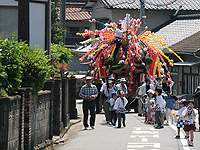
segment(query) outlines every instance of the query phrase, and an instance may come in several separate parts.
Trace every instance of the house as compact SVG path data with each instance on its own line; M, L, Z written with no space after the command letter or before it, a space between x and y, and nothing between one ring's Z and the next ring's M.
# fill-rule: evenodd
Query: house
M199 62L199 50L200 46L198 40L199 42L200 20L200 1L188 0L162 1L164 0L132 0L128 1L124 0L87 0L83 8L84 10L88 10L92 12L92 17L99 21L106 23L107 22L118 22L119 20L124 18L127 13L132 17L136 18L140 18L145 15L146 17L143 22L142 27L148 26L148 30L150 30L157 35L167 38L167 42L169 47L177 53L184 60L184 64L175 58L168 50L158 46L161 49L171 57L174 61L174 67L169 67L172 77L175 82L174 87L174 94L187 94L191 95L199 83L199 75L200 71ZM91 27L91 30L103 28L98 24L94 23Z
M1 0L0 3L0 34L4 40L5 39L11 37L14 32L16 36L16 39L24 41L32 48L34 49L36 45L37 46L41 49L46 50L49 55L50 53L50 22L51 22L49 18L50 18L50 0L33 0L29 1L25 0Z
M180 11L177 13L180 14L199 14L200 12L199 8L200 6L200 1L188 0L165 1L161 0L147 0L149 1L144 0L144 1L143 5L140 1L142 0L128 0L130 1L122 0L87 0L83 8L86 10L92 11L92 18L94 18L99 21L106 22L116 22L116 24L119 20L124 18L126 13L130 14L130 16L136 18L136 19L141 17L140 16L146 15L147 17L144 21L144 26L148 26L148 30L151 30L165 23L169 20L174 16L176 12L180 7ZM99 26L98 24L91 26L92 31L93 30ZM140 9L142 4L142 9ZM143 12L141 11L139 10L143 10Z
M168 45L167 46L174 51L182 58L184 62L180 62L180 61L177 57L170 53L170 51L165 48L160 47L160 49L162 49L165 54L169 55L169 57L173 59L175 63L173 67L169 67L171 74L172 77L175 82L174 87L174 93L179 95L182 94L187 94L191 97L195 89L199 84L200 62L200 42L199 44L200 38L200 15L198 14L191 14L189 15L178 15L175 20L171 20L171 23L168 22L168 25L159 29L154 30L156 35L162 36L167 38L166 41Z
M91 12L82 10L82 8L84 5L84 3L66 3L66 13L65 17L66 23L66 36L65 43L66 47L74 49L74 48L78 48L75 46L77 45L81 42L85 40L86 39L81 36L77 36L76 33L80 32L80 33L84 32L84 29L89 29L91 24L90 25L89 20L91 17Z
M81 36L77 36L76 33L80 33L84 32L85 29L89 29L91 24L90 22L89 24L89 20L91 17L91 12L82 10L82 8L84 5L84 3L66 3L66 14L65 18L66 24L66 33L65 46L68 48L75 49L75 51L72 58L71 57L72 62L69 63L69 70L72 71L84 71L88 69L88 65L87 60L85 60L81 63L80 64L79 58L80 58L88 51L89 45L85 44L83 41L87 40L89 38L84 38Z

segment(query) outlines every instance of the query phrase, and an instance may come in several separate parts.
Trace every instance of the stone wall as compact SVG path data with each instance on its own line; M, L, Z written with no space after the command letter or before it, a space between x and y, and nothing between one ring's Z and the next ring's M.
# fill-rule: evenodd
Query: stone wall
M19 137L20 133L20 106L21 96L17 95L17 96L8 97L4 98L0 98L0 120L1 118L0 125L0 149L3 150L20 149L20 141Z
M32 88L30 87L20 88L18 94L19 95L4 98L0 98L0 144L0 150L28 150L37 148L38 149L42 148L47 142L51 140L54 135L60 136L62 129L68 126L70 122L70 118L77 118L76 101L76 78L64 78L60 79L58 78L53 80L48 80L45 84L43 90L37 94L32 95ZM43 146L37 146L41 144Z

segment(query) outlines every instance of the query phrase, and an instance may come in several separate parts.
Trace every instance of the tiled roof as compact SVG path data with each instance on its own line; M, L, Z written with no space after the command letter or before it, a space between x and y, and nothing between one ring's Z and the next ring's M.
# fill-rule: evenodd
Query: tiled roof
M86 11L83 11L82 8L83 7L85 3L66 3L66 13L65 20L75 21L88 20L92 17L91 16L90 12ZM60 9L59 5L58 8L59 9Z
M200 0L145 0L145 7L146 9L159 10L176 10L178 9L181 4L182 6L181 10L199 10L200 6ZM140 9L140 0L100 0L107 8L120 9Z
M188 52L190 53L199 51L200 47L200 31L186 38L171 46L169 47L176 52ZM167 49L163 49L163 52L168 53L168 50Z
M82 11L82 7L67 7L66 5L66 18L65 16L66 20L89 20L91 18L91 14L90 13L86 11Z
M157 32L156 31L155 35L163 37L166 37L165 43L166 42L168 47L169 47L176 52L181 51L193 52L197 50L198 44L200 40L200 36L199 31L200 33L200 19L190 19L192 20L187 19L185 20L177 20L166 26L162 28ZM158 44L153 43L160 49L163 50L164 48ZM181 43L182 45L184 41L185 47L181 46ZM166 52L165 49L164 52ZM199 35L199 37L197 36ZM199 47L200 49L200 46Z

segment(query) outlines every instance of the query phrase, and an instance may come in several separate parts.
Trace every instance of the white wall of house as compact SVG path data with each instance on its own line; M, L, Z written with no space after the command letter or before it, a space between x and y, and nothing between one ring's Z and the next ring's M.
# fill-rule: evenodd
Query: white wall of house
M105 6L103 5L98 1L97 2L93 7L92 16L92 18L97 18L95 19L102 18L112 18L112 10L111 9L107 9L103 8Z

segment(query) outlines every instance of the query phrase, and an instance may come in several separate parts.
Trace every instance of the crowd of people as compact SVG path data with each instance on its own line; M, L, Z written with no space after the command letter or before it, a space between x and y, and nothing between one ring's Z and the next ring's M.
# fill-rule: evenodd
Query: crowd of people
M102 113L102 110L105 114L105 117L107 124L112 125L118 127L116 128L126 127L125 115L126 113L126 105L129 103L126 97L128 93L126 83L126 79L122 78L115 81L115 79L111 77L107 78L107 82L103 83L103 81L99 79L94 79L94 84L92 84L92 77L86 77L86 84L82 86L79 96L83 98L83 115L84 113L83 123L86 131L88 128L88 110L90 110L90 127L95 130L95 114ZM164 128L164 125L174 124L175 118L172 113L173 108L175 103L176 97L172 95L172 91L173 81L170 82L166 76L162 78L158 77L155 79L151 79L146 75L145 81L141 83L136 92L136 97L138 97L138 116L145 116L145 123L149 124L153 124L156 129ZM195 118L198 112L194 107L194 101L189 99L188 103L185 99L181 99L183 100L177 102L180 104L181 108L175 116L178 117L177 126L178 135L174 138L180 138L180 128L184 129L189 146L192 146L194 137L193 133L196 129L195 124Z

